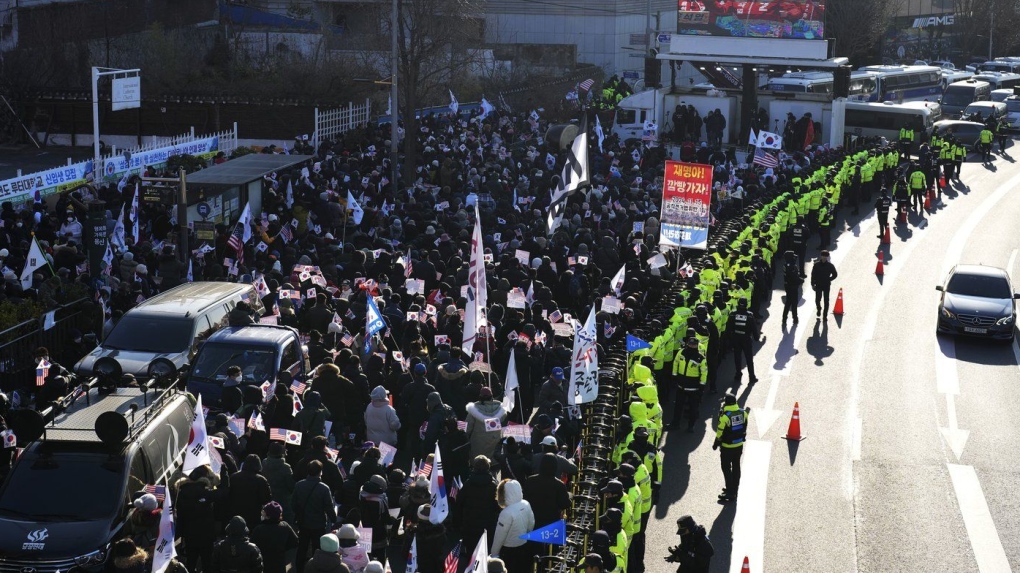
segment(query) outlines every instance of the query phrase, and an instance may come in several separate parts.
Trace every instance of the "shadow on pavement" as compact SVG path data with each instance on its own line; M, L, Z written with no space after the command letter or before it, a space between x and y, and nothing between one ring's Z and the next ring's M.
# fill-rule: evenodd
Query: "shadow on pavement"
M736 512L737 503L729 503L721 506L719 513L709 528L709 535L715 552L710 569L711 573L723 573L729 571L730 563L729 557L732 552L732 527Z
M806 340L806 348L809 354L815 358L815 366L824 366L824 360L833 354L834 348L828 344L828 321L818 318L815 323L812 335Z

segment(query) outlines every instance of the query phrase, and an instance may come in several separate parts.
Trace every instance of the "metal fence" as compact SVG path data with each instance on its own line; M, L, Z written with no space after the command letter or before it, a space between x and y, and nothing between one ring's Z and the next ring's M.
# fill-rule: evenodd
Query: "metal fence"
M51 358L70 370L82 356L77 356L72 344L73 339L72 330L76 330L80 333L95 332L100 328L98 312L96 304L88 298L82 298L54 308L54 323L49 329L44 329L45 315L31 319L0 332L0 389L7 391L30 384L36 367L34 352L39 347L46 347L51 353Z
M335 137L369 122L371 117L371 101L367 97L363 105L356 106L351 102L347 107L324 111L315 108L314 130L312 137L313 148L318 149L320 141Z

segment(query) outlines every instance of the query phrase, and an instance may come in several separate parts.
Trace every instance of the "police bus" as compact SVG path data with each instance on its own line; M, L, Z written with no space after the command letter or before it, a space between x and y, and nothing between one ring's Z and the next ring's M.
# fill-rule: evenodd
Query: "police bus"
M934 115L932 106L911 104L906 105L889 102L880 103L864 102L846 102L844 128L845 134L866 137L884 137L891 142L899 141L900 129L906 124L914 130L916 142L926 139L932 132L934 125Z
M807 93L832 94L834 81L832 72L796 72L784 74L778 77L770 78L766 86L766 90L788 93ZM855 101L867 101L872 97L876 83L872 75L866 72L852 72L848 99Z
M908 101L936 101L942 93L943 80L940 68L933 66L897 66L875 65L859 68L856 72L870 72L876 83L875 89L867 101L874 102L883 102L890 101L900 103Z
M989 71L985 71L975 75L972 79L986 82L990 84L992 90L1007 89L1011 89L1020 85L1020 74L1016 73Z

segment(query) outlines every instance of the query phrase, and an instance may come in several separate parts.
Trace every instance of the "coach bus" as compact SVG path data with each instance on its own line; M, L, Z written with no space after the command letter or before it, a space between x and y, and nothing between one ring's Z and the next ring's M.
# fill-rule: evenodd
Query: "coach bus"
M940 68L932 66L894 66L876 65L859 68L858 72L867 72L872 75L876 82L876 88L867 101L876 102L883 102L890 101L900 103L908 101L934 101L938 100L942 92L943 83Z

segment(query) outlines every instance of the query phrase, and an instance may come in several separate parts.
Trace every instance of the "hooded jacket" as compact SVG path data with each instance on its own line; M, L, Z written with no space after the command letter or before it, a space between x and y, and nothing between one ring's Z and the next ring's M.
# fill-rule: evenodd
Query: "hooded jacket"
M148 573L147 563L148 555L142 548L136 548L133 554L126 556L117 556L112 559L108 570L112 573Z
M470 444L469 459L473 459L479 455L483 455L492 458L502 437L501 431L490 431L486 428L485 419L498 419L501 427L504 425L508 414L500 402L493 400L475 402L468 404L466 409L467 415L467 422L466 431Z
M263 460L262 469L262 474L269 483L273 501L279 503L283 509L283 519L289 523L293 523L293 509L291 503L291 497L293 493L295 482L293 471L291 467L284 459L270 456Z
M311 559L308 560L304 569L305 573L350 573L350 569L344 564L339 554L324 551L320 549L316 549Z
M384 400L373 400L366 408L364 415L366 430L366 439L376 444L384 442L390 445L397 446L397 431L401 426L396 410Z
M498 556L503 547L519 547L527 542L519 537L533 530L535 523L534 515L530 504L524 500L521 484L515 480L510 480L502 483L497 495L501 492L503 510L500 512L490 551L490 555Z
M261 553L257 546L248 541L248 531L245 521L240 516L233 516L225 528L226 538L217 543L213 550L211 570L220 573L264 573L264 568Z

